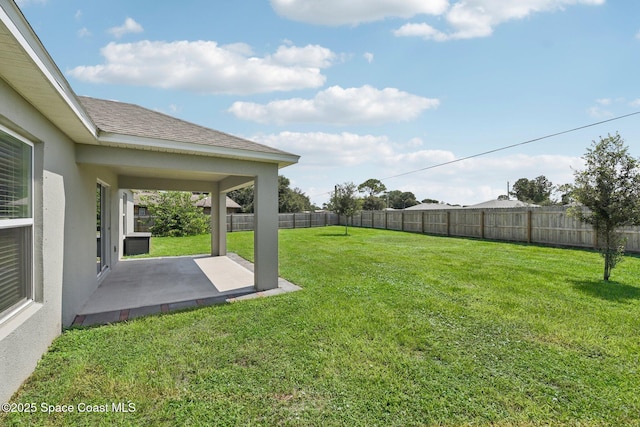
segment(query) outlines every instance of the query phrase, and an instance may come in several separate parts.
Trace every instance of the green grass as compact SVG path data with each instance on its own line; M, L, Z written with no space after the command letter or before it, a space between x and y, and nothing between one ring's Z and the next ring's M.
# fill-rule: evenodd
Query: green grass
M69 330L59 337L13 401L59 404L134 402L135 413L77 414L13 414L0 420L10 425L296 425L306 426L519 425L640 425L640 259L628 256L613 272L612 283L601 282L602 259L594 252L420 235L389 231L350 228L350 236L343 236L343 227L280 230L280 275L305 288L292 294L147 318L97 328ZM229 249L252 259L253 233L229 233Z
M160 257L205 254L210 253L211 247L211 234L204 234L195 236L177 238L173 237L152 237L150 241L150 253L141 255L130 256L126 258L139 258Z

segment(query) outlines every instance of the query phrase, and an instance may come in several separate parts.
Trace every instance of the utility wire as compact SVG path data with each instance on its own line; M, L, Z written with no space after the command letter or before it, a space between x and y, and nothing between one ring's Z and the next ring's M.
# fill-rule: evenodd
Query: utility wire
M380 181L384 181L395 178L412 174L419 172L436 168L478 157L497 152L528 144L550 138L584 129L606 123L626 118L632 116L640 114L640 110L639 111L589 124L563 131L550 134L522 142L471 155L461 158L433 165L418 169L387 177L380 180ZM327 194L331 194L333 192L329 191L311 197L316 197Z
M546 135L541 137L510 145L479 153L461 158L406 172L381 179L381 181L387 180L435 168L459 162L493 153L528 144L553 137L573 132L605 123L621 119L640 114L640 111L636 112L593 123L568 130Z

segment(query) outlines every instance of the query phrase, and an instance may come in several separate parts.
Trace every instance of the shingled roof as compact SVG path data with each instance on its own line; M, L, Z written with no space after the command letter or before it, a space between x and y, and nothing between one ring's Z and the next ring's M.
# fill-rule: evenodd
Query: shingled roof
M80 96L78 98L97 127L104 133L118 134L138 137L204 145L208 146L275 154L291 154L277 149L195 124L161 113L133 104Z

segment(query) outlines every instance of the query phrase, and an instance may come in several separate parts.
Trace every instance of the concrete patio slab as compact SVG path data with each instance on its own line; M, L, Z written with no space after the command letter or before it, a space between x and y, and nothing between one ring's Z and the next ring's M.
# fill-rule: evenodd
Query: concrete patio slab
M201 270L219 292L224 292L253 286L254 282L254 276L252 272L225 256L209 257L195 259L195 262Z
M92 295L74 321L74 326L84 326L110 323L132 319L137 317L194 307L211 305L281 294L302 289L280 277L278 284L278 288L257 293L253 286L253 264L235 254L230 253L225 257L195 256L124 260L117 264Z

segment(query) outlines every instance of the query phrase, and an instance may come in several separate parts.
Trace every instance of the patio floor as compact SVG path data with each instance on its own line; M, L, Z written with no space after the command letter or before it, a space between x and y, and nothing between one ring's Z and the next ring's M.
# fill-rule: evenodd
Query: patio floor
M73 325L80 326L103 324L126 320L146 315L191 307L211 305L290 292L301 289L297 286L283 279L279 279L278 288L266 291L256 292L253 286L253 264L235 254L219 257L195 256L121 260L93 293L74 320Z

